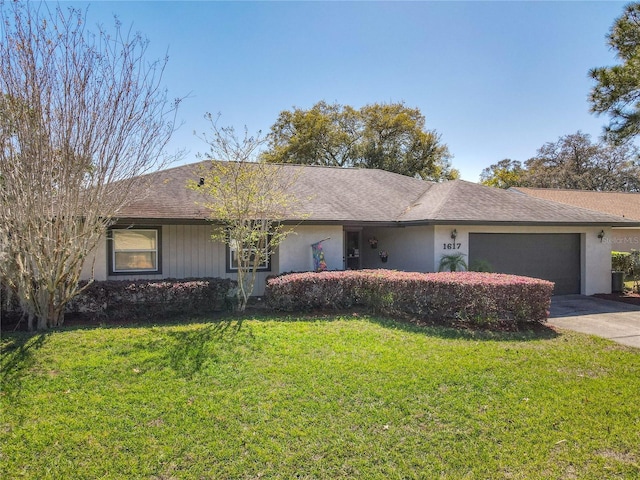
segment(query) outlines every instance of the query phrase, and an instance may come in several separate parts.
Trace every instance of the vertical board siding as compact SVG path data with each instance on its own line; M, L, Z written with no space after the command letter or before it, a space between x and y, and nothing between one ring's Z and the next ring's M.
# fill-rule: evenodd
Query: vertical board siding
M175 278L185 278L185 263L184 259L185 255L184 229L184 225L178 225L177 228L175 239L178 254L177 255L177 268L175 274Z
M226 273L225 264L225 251L224 244L211 240L211 225L167 225L162 227L162 274L142 275L111 276L110 278L120 280L178 278L227 277L233 276Z
M202 277L201 272L204 272L204 270L199 259L200 253L204 253L202 250L203 246L201 241L202 235L201 229L199 229L195 232L196 234L192 237L191 254L191 271L198 277Z
M195 265L195 271L198 277L204 276L202 274L205 270L205 265L203 265L204 252L204 248L203 237L201 230L198 230L197 235L194 236L195 249L192 252L192 265Z
M164 251L169 253L163 257L163 265L166 265L167 269L163 270L166 277L175 277L175 273L177 269L177 264L178 260L177 255L177 244L168 240L175 237L177 229L177 225L163 226Z
M226 252L224 244L220 242L216 242L214 246L217 258L220 259L216 263L216 276L221 277L228 277L226 270Z

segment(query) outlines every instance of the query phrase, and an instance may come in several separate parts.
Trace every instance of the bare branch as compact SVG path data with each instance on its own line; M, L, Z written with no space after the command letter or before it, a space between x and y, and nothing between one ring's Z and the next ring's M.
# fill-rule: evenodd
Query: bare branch
M174 129L177 101L171 104L160 84L167 59L147 64L146 53L148 42L138 35L123 31L119 22L112 34L102 30L94 34L85 29L85 12L70 8L66 12L59 6L50 11L46 4L3 2L1 15L0 66L0 241L0 277L20 298L22 307L30 318L37 319L37 329L61 324L66 303L78 293L78 281L84 261L95 248L118 213L133 197L144 193L139 176L159 168L170 160L163 152Z

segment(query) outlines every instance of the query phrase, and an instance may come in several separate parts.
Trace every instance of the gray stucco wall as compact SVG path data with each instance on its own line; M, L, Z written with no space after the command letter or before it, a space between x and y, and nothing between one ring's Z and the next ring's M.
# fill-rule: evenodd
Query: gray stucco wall
M363 243L362 250L362 262L363 268L384 268L396 270L428 272L434 270L433 259L433 244L434 226L411 226L409 227L374 228L364 228L362 232ZM377 237L378 243L377 249L372 249L369 245L368 238ZM388 253L388 261L383 264L378 255L383 249Z
M343 227L339 225L330 226L322 225L318 226L303 225L295 227L294 234L289 235L279 247L279 261L278 272L307 271L312 271L314 267L311 245L322 240L322 246L328 270L341 270L343 266Z

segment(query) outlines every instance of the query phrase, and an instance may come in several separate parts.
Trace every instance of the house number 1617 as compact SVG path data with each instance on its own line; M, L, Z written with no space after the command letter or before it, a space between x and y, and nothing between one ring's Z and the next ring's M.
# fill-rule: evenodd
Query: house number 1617
M461 248L461 243L444 243L443 245L443 249L450 250L456 250Z

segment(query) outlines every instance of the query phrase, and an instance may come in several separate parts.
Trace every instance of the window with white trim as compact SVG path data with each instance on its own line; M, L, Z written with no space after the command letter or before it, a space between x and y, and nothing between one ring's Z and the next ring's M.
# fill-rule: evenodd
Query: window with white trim
M111 229L111 263L110 267L111 273L116 274L138 273L143 272L160 273L159 245L160 241L158 228L149 229Z

